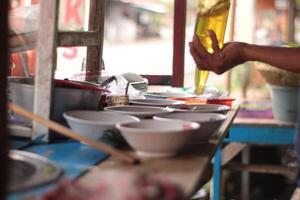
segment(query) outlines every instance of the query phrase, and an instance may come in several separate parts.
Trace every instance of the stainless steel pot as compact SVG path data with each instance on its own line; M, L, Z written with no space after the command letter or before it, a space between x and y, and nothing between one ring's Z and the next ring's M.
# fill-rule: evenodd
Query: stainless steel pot
M102 95L102 90L88 89L81 88L83 89L71 88L74 87L73 83L67 86L69 88L63 87L60 82L60 86L56 86L54 90L54 99L52 115L52 119L58 122L64 122L63 112L71 110L96 110L98 106L100 99ZM11 102L16 104L30 111L33 111L34 91L34 87L32 78L9 78L9 98ZM17 115L13 114L12 118L16 121L24 123L33 123L27 119Z

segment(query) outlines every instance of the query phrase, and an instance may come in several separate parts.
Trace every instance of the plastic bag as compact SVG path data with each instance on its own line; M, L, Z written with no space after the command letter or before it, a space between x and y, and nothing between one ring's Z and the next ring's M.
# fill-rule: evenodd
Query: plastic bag
M140 99L144 98L143 92L135 89L122 75L114 75L116 79L116 81L112 81L112 82L108 84L108 88L111 92L110 96L111 95L125 95L126 93L128 94L130 99ZM128 88L128 89L125 88L129 87ZM126 91L127 89L127 93Z

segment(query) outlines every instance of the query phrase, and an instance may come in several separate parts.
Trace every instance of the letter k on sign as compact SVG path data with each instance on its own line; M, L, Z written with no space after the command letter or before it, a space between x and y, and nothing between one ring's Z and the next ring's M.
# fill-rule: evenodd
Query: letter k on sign
M83 0L66 0L66 10L64 19L64 23L67 23L74 18L74 22L75 21L77 25L81 26L82 25L82 21L80 16L79 13L79 9L83 2Z

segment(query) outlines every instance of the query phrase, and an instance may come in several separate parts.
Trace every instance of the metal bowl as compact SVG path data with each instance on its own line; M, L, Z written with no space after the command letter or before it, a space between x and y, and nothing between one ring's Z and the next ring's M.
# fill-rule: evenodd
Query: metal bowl
M62 169L47 159L41 156L36 154L23 151L15 150L11 150L9 154L10 164L10 168L9 181L8 188L9 192L15 192L25 190L29 188L46 184L58 179L62 174Z
M230 109L230 107L225 105L209 104L205 104L201 105L179 105L169 106L166 108L170 111L175 112L187 112L204 113L219 113L226 114Z
M64 122L63 112L71 110L96 110L98 106L102 93L101 91L82 89L62 87L57 86L54 90L53 113L53 119L58 122ZM9 78L9 97L11 102L24 108L30 111L33 111L33 105L34 89L33 80L30 78ZM32 121L18 115L14 115L12 118L16 121L26 123L31 125Z

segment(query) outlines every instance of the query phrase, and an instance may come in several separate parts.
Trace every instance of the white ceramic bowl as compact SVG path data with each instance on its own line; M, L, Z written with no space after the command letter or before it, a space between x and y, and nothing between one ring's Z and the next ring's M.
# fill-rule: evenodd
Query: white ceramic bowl
M67 121L68 124L71 128L73 130L77 133L87 137L91 139L98 140L101 138L104 133L108 130L115 129L115 125L118 123L138 122L139 120L138 118L128 115L122 114L103 111L90 111L78 110L76 111L70 111L64 112L63 116Z
M155 115L157 115L171 112L164 108L160 107L142 106L136 106L132 105L130 106L113 106L105 107L104 110L109 111L117 112L118 113L131 115L140 118L151 118Z
M142 156L151 157L167 157L176 155L189 141L189 140L193 134L193 130L199 129L200 124L194 122L184 121L165 121L149 119L147 120L141 120L140 122L126 123L118 123L116 126L120 131L122 135L131 147L135 149L138 155Z
M185 102L183 101L174 100L160 99L137 99L133 100L130 100L130 104L136 105L151 106L165 107L175 105L185 105Z
M183 113L175 113L165 114L158 116L154 116L153 118L157 120L181 120L197 122L201 124L201 127L197 130L195 130L195 134L193 136L191 141L192 143L203 142L207 142L214 133L219 129L221 125L226 119L226 115L214 113L192 113L184 112L186 113L181 112Z
M170 111L175 112L186 112L203 113L219 113L226 114L230 109L230 107L225 105L211 104L205 104L201 105L179 105L169 106L166 108Z

